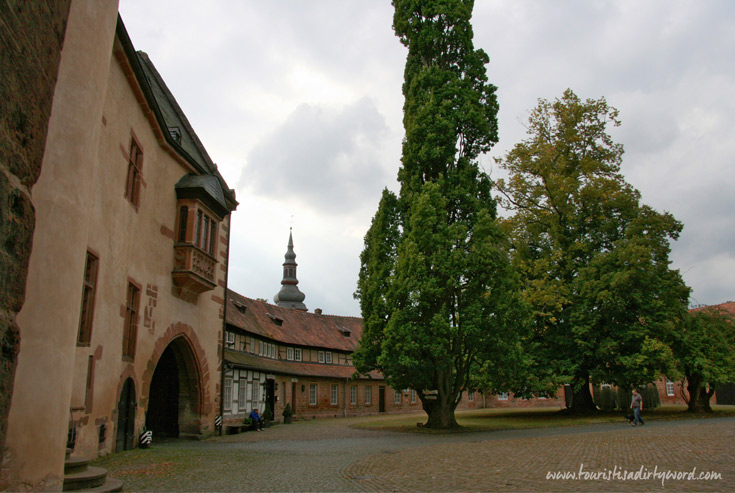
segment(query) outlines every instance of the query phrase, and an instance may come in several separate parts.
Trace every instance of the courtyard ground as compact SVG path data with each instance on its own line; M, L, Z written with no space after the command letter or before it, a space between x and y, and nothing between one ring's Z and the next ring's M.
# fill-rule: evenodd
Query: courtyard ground
M150 449L128 451L98 460L95 465L107 468L112 476L124 481L126 491L549 491L735 491L735 417L667 421L650 419L641 427L631 427L624 420L574 426L452 433L418 433L360 428L361 424L381 418L367 418L323 419L275 426L263 432L251 432L199 441L174 440L157 443Z

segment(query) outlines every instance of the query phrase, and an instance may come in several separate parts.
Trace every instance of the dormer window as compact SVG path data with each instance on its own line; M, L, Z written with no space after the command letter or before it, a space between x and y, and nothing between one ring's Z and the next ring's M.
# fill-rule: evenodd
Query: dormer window
M345 337L351 337L351 332L349 329L342 327L341 327L337 330L339 330L341 334Z
M181 129L177 126L171 126L173 127L168 127L168 130L171 137L176 143L181 144L182 136Z
M233 305L237 308L240 313L245 314L247 310L247 307L242 303L236 300L230 299Z
M278 326L282 326L283 320L272 314L268 313L268 317Z

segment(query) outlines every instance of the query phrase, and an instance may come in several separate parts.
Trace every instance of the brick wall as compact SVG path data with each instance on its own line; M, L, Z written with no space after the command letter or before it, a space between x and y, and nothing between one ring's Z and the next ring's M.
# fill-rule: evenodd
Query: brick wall
M0 440L0 448L4 451L8 417L18 350L20 342L15 318L24 302L25 284L35 222L33 205L30 198L30 190L40 173L46 139L48 123L71 0L51 0L43 2L0 0L0 75L0 180ZM4 478L0 478L0 490L3 490Z

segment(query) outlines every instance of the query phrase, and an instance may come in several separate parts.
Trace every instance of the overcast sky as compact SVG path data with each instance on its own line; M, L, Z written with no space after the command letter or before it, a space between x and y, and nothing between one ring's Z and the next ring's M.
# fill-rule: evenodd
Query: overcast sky
M279 290L289 231L292 225L300 287L308 309L322 308L324 313L360 316L359 305L353 298L365 234L384 186L396 190L403 133L401 88L406 51L391 29L393 9L388 1L368 0L120 0L120 12L135 48L148 53L231 188L236 189L239 206L232 219L229 287L247 297L271 299ZM569 87L583 99L604 97L619 110L622 126L611 133L625 148L622 171L628 182L641 191L643 202L660 211L668 211L685 224L681 238L672 245L673 267L679 269L692 290L692 304L715 304L735 299L735 54L735 2L728 0L477 0L472 21L476 46L489 53L489 80L498 87L500 142L481 162L492 177L500 176L493 160L525 137L524 123L539 98L555 99Z

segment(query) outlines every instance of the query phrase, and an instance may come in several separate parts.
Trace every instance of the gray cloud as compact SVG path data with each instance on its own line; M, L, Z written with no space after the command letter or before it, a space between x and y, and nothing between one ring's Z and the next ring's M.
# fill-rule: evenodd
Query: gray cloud
M383 157L381 150L389 134L385 120L370 99L363 99L355 103L337 110L305 104L298 107L285 122L254 147L248 157L248 165L243 171L240 185L259 195L271 195L297 199L313 208L328 214L348 213L364 205L364 200L375 198L375 190L384 186L389 179L382 165Z

